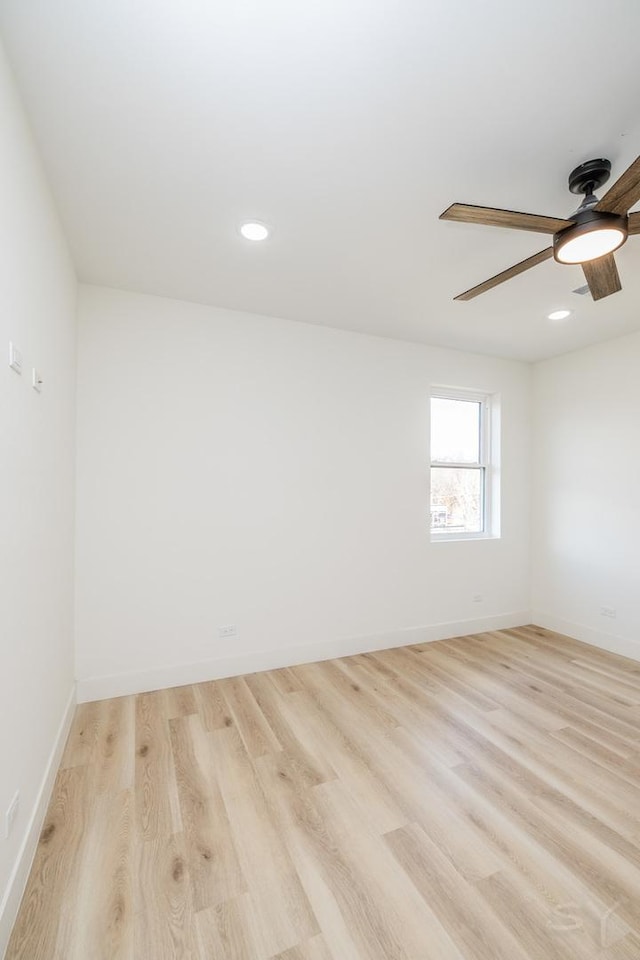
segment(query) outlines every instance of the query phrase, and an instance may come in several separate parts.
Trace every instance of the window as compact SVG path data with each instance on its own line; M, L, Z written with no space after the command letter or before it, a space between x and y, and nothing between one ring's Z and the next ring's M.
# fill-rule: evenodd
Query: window
M449 539L491 536L489 449L490 405L488 396L464 391L433 390L431 400L431 539Z

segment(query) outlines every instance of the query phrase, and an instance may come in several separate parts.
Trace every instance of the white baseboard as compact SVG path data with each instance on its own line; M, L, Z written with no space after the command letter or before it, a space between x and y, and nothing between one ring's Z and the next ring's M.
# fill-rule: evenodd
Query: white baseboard
M599 631L582 624L575 623L556 616L538 611L533 611L531 615L532 623L565 635L588 644L640 662L640 642Z
M52 748L21 846L0 905L0 958L4 957L33 861L42 827L61 759L73 718L76 701L75 685L69 696Z
M518 626L531 622L530 611L526 610L483 618L404 629L383 634L352 637L317 643L279 648L266 651L256 651L235 656L154 668L143 671L78 679L78 703L139 693L301 664L314 662L399 646L435 641L453 637Z

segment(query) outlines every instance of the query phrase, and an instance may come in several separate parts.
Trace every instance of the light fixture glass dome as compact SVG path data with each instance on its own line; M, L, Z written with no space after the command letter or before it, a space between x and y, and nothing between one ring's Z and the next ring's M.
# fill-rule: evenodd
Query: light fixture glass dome
M556 261L567 264L578 264L590 262L613 252L624 244L628 235L628 221L626 216L588 209L579 211L575 216L575 221L573 225L555 234L553 249Z
M619 228L596 229L589 232L569 239L556 250L556 258L561 262L569 264L578 264L590 261L610 253L619 248L626 241L626 234Z

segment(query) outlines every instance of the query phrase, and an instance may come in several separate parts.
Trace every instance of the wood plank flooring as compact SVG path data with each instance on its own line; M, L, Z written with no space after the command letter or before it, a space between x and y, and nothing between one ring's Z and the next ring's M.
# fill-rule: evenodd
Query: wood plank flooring
M533 626L386 651L79 706L6 960L428 960L638 960L640 956L640 665Z

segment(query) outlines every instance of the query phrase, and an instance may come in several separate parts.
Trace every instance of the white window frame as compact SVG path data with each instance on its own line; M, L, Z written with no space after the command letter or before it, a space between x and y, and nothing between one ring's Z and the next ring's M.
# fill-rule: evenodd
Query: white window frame
M432 542L461 540L484 539L492 538L492 509L491 428L492 424L491 395L473 390L439 387L432 387L429 397L478 403L480 408L479 439L479 461L472 464L446 461L435 461L430 459L429 480L429 503L431 503L431 468L453 468L468 469L480 471L482 479L482 530L473 532L454 532L443 530L431 529L431 513L429 512L430 533ZM430 436L431 434L431 403L430 405Z

